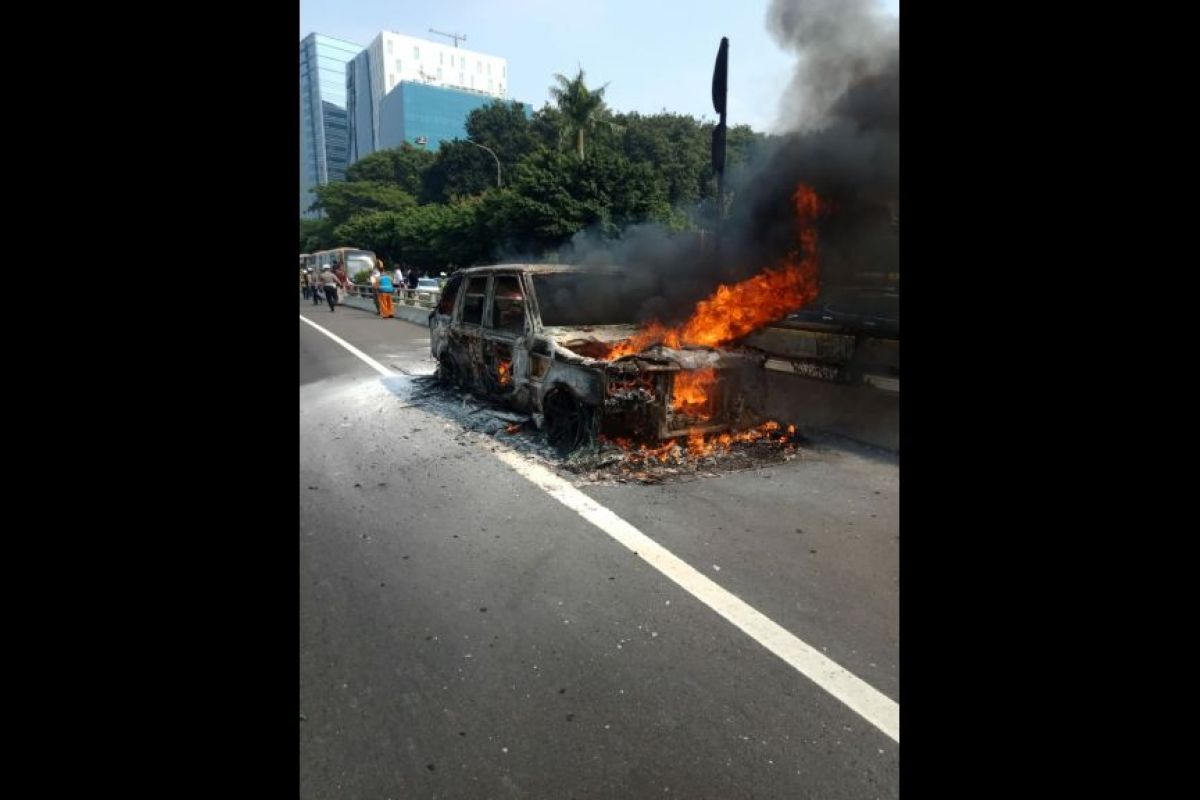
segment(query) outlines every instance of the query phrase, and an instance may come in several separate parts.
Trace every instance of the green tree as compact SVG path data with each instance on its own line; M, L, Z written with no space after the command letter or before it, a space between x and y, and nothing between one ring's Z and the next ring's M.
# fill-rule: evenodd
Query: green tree
M691 208L705 193L706 166L711 162L711 134L692 116L667 113L646 116L630 113L618 117L623 128L620 149L632 161L649 165L666 180L668 199L672 206Z
M317 199L311 207L326 214L332 226L337 227L349 220L351 216L368 211L390 211L401 212L416 206L415 198L393 183L373 181L356 181L352 182L334 182L315 187Z
M497 182L496 163L488 152L465 141L457 140L449 142L442 142L434 162L425 174L421 198L428 202L446 203L455 198L476 195L495 187Z
M550 87L550 93L563 117L562 122L564 132L575 140L577 156L582 160L585 154L585 132L593 129L595 125L607 115L607 108L602 98L608 84L595 90L589 90L584 81L585 73L581 67L574 79L569 79L560 73L554 76L558 85Z
M437 228L433 233L435 249L438 263L432 268L450 270L493 261L494 256L494 237L486 224L484 213L484 198L495 193L490 191L487 195L462 199L446 206L446 213L439 218Z
M769 139L767 135L754 131L750 126L742 124L731 127L727 132L727 170L732 171L742 169L752 164L763 150Z
M490 148L495 152L506 174L511 172L519 161L534 150L537 140L524 105L516 101L507 102L497 101L469 113L465 126L468 139Z
M408 212L385 211L372 210L354 215L334 229L334 234L338 242L346 243L373 251L387 263L392 264L399 258L402 248L400 231Z
M299 253L313 253L335 246L334 241L332 227L327 219L303 219L299 219Z
M346 173L346 181L351 182L359 182L392 183L414 197L420 194L424 172L433 164L435 158L434 154L405 142L401 147L378 151L364 157L349 167Z
M519 164L509 185L499 192L490 193L482 198L482 214L498 251L514 254L537 256L549 250L556 249L575 233L594 221L598 216L593 208L576 196L572 170L579 162L562 152L541 146Z
M518 166L511 185L502 192L489 194L482 199L480 213L497 249L521 253L541 254L557 248L584 228L595 228L600 236L614 237L628 224L650 221L673 223L665 180L649 165L634 163L620 153L606 149L595 151L584 161L556 150L541 147Z
M563 141L565 127L563 114L554 106L548 103L534 113L530 123L532 133L536 144L552 149L560 149Z

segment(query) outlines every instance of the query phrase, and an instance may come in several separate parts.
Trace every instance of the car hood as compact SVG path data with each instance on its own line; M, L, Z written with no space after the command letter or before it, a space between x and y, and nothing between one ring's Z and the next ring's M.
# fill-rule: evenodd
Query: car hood
M616 343L632 337L641 331L640 325L622 325L590 326L560 326L543 328L543 334L554 342L560 353L565 350L585 364L614 363L630 360L661 364L674 364L684 369L718 368L730 366L745 359L747 354L729 349L695 348L685 348L677 349L658 344L652 345L641 352L610 361L605 356L609 348Z
M590 342L601 342L607 344L612 344L634 336L641 330L640 326L632 324L622 325L586 326L563 326L547 327L543 329L544 334L558 344L570 348L572 343L583 344Z

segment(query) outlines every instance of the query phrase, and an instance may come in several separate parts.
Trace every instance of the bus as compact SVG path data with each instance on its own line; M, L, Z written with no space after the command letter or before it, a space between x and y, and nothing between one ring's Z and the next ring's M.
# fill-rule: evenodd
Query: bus
M308 254L300 254L300 269L309 270L315 275L319 275L326 267L332 268L335 264L340 263L344 265L347 280L353 280L354 275L363 270L370 270L376 265L376 254L372 251L349 247L340 247ZM345 292L341 291L339 295L339 304L344 300Z
M374 267L376 260L376 254L372 251L349 247L341 247L308 254L300 254L301 268L311 268L318 272L339 262L345 265L347 277L351 277L356 273L364 269L369 270Z

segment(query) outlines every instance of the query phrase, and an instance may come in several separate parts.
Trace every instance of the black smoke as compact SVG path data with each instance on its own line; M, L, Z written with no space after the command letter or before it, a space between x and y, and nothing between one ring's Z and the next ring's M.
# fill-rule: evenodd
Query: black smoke
M622 265L639 275L625 285L624 302L637 304L639 317L673 323L688 317L697 301L711 294L719 284L743 280L777 263L797 247L792 195L801 182L816 190L827 210L820 219L820 277L823 291L856 284L864 273L898 273L899 143L899 22L878 9L876 0L774 0L767 14L767 25L779 43L798 57L795 74L780 99L780 114L786 129L752 166L728 177L729 206L717 248L713 234L670 234L655 225L628 228L616 242L580 234L561 255L564 261L593 265ZM736 42L732 42L730 70L737 70Z

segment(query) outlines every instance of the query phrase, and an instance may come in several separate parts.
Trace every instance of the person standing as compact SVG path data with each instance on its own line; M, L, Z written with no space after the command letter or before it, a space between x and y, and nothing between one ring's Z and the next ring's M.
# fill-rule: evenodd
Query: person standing
M391 318L393 315L393 296L394 286L390 274L384 270L378 279L377 296L378 305L380 310L379 315L383 318Z
M325 298L329 305L330 311L334 312L338 297L338 278L333 270L326 269L321 276Z
M373 290L373 298L377 314L382 315L381 308L379 279L382 273L381 263L377 258L370 274L369 282Z
M339 261L334 269L334 273L337 284L337 286L341 288L342 292L348 295L352 284L347 274L347 269L345 261Z
M314 270L310 269L308 277L310 286L312 305L319 305L321 301L321 288L319 278Z

